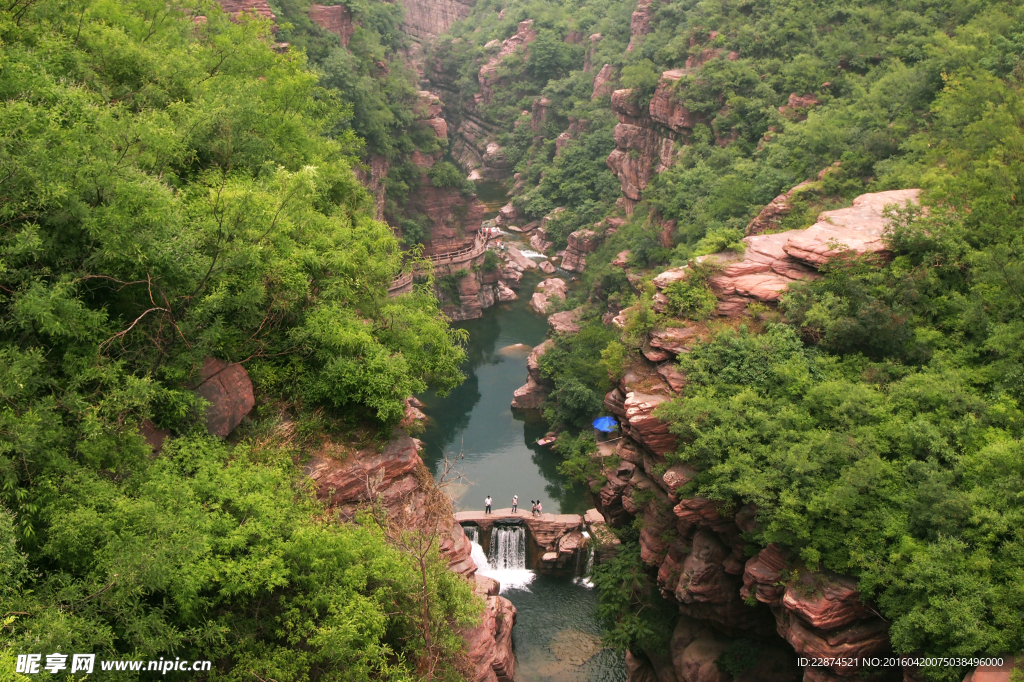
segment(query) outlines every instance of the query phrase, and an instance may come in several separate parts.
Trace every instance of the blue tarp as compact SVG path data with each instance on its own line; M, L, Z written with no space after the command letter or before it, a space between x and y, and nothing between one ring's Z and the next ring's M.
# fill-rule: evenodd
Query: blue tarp
M594 428L606 433L614 431L618 426L616 421L613 417L607 416L596 418L592 423Z

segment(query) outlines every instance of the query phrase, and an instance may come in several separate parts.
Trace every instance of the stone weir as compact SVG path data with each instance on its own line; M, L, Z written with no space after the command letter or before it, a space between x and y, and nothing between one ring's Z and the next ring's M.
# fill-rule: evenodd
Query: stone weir
M455 520L463 526L474 525L479 528L481 545L485 547L489 546L490 534L495 526L506 525L523 525L527 531L527 567L542 573L560 573L574 570L578 553L587 547L587 538L583 534L583 517L573 514L533 514L519 510L513 514L511 508L495 510L491 515L480 511L465 511L456 513Z

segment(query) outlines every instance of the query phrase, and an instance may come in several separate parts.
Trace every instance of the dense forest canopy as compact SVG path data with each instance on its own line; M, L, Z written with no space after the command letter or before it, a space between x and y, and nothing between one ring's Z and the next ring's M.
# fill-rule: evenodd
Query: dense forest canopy
M398 3L352 2L355 27L347 48L309 19L303 1L272 2L281 23L229 19L214 1L37 0L0 7L0 648L0 676L13 679L15 652L90 651L111 657L212 659L211 679L344 680L415 678L429 652L441 677L460 677L458 627L471 623L479 605L436 555L429 569L431 645L409 614L422 607L413 566L371 523L336 524L312 498L296 467L328 432L340 442L393 426L411 394L458 384L465 336L441 317L430 277L407 295L389 299L386 289L408 258L352 171L372 155L388 160L388 210L412 242L426 229L401 206L421 175L408 156L446 151L418 116L416 75L405 65ZM547 227L558 249L573 231L618 212L625 223L593 254L565 309L583 306L580 334L557 336L540 369L554 384L544 416L559 429L565 473L593 481L586 426L655 326L700 323L708 332L678 363L687 389L657 412L680 439L668 462L694 465L701 473L683 492L758 508L751 551L777 541L810 569L854 575L889 627L896 652L941 656L1003 655L1024 650L1024 270L1021 195L1024 190L1024 15L1017 3L974 0L669 0L651 5L649 33L630 36L634 0L482 0L425 55L453 122L469 112L487 122L522 181L512 203L530 220L565 206ZM886 238L891 259L839 257L816 280L792 287L777 310L752 305L742 323L715 322L708 288L698 279L670 290L665 314L651 307L652 275L700 255L743 248L744 227L772 197L806 181L779 229L801 228L865 192L920 186L925 207L895 210ZM609 95L593 96L594 74L606 63L634 106L647 106L666 69L682 70L670 93L697 121L627 217L616 205L621 186L604 161L616 145ZM620 586L643 581L635 528L628 528L622 554L598 572L609 642L625 649L666 637L665 610L624 598ZM246 366L261 398L257 411L228 444L207 436L194 390L208 355ZM479 67L529 18L537 38L499 64L500 86L477 105ZM462 169L442 160L427 179L436 187L464 187ZM144 419L175 434L156 457L138 431ZM608 325L605 313L633 308L623 332ZM535 130L529 113L542 96L550 114ZM933 667L925 675L950 681L963 671ZM626 249L631 278L609 262ZM790 107L793 94L815 104Z
M583 283L562 307L585 306L581 334L561 336L541 364L554 386L544 412L551 422L572 431L585 427L654 327L706 323L709 334L677 363L688 382L683 394L657 412L679 437L680 449L668 462L694 464L702 473L682 493L704 495L727 505L755 502L760 525L752 544L782 543L809 567L855 575L887 621L896 651L934 655L998 655L1024 649L1024 447L1024 356L1024 240L1022 236L1024 17L1017 3L957 1L671 1L651 4L649 33L631 42L629 18L637 3L581 0L558 3L484 1L434 49L439 82L456 84L465 108L474 109L475 73L488 56L487 42L514 34L518 22L533 18L537 49L504 59L505 86L477 107L479 115L501 127L499 139L525 179L513 202L530 220L566 206L549 224L548 235L561 248L570 232L614 213L619 187L604 161L615 146L608 94L592 98L595 73L607 62L615 71L614 87L631 89L631 102L645 108L666 69L681 69L670 92L697 120L690 134L676 139L674 163L652 178L625 226L588 257ZM650 276L703 254L743 249L744 228L772 198L806 180L777 230L808 227L821 210L845 206L863 192L921 187L926 209L895 212L887 238L892 260L838 258L819 280L791 288L777 311L754 305L743 325L710 321L706 288L690 285L671 291L666 314L652 310ZM621 586L637 584L639 554L627 550L598 577L611 643L642 648L664 628L657 609L623 600ZM562 437L563 471L591 482L598 473L586 456L588 437ZM548 117L538 131L521 113L543 96L549 100ZM624 334L609 331L603 313L632 307ZM633 283L608 262L628 248ZM933 668L924 673L943 680L963 676L960 670ZM805 111L790 105L791 94L815 100ZM555 139L569 129L572 140L557 154ZM570 39L599 33L595 42Z
M94 652L102 658L180 657L214 661L210 679L342 680L411 678L426 652L423 631L407 615L420 609L412 564L370 525L338 525L314 502L295 465L328 427L343 441L351 429L368 425L384 434L403 414L405 398L434 385L444 391L461 381L462 336L440 314L430 281L401 297L389 299L386 288L402 266L402 251L389 226L372 218L372 199L352 174L364 142L345 123L353 114L298 50L279 54L269 22L246 18L232 22L214 2L90 1L74 5L46 1L8 4L0 12L0 608L0 678L13 679L15 652ZM205 356L243 364L254 380L262 406L230 447L207 435L195 389ZM453 633L479 610L467 587L437 556L429 577L435 665L453 676L462 641ZM155 458L138 431L144 418L176 434Z

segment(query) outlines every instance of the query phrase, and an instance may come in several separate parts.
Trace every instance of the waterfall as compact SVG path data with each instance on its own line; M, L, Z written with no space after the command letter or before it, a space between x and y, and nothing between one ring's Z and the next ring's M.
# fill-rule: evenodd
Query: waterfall
M526 569L526 534L523 526L496 526L492 529L489 557L480 544L479 528L467 525L464 529L472 545L471 555L480 575L492 578L499 582L501 594L512 589L529 591L528 586L535 577L534 572Z
M590 534L585 531L582 534L584 538L583 545L577 553L575 575L573 583L590 588L593 587L593 583L590 579L593 567L595 554ZM585 561L582 557L586 555Z
M491 566L497 570L522 570L526 568L526 536L525 529L521 526L498 526L493 529L491 537L489 559Z

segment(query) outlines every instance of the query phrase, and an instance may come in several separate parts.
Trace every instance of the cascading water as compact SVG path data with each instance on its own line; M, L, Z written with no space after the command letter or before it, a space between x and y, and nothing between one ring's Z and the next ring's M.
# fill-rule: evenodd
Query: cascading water
M497 570L521 570L526 568L526 538L525 529L521 526L498 526L492 531L489 556L489 563Z
M582 533L584 540L583 546L577 553L575 575L573 583L587 587L593 587L593 583L590 578L594 562L594 551L590 534L585 531Z
M497 526L492 530L489 557L480 544L479 527L467 525L464 529L472 544L471 555L480 575L493 578L499 582L501 594L512 589L529 591L527 586L533 581L535 574L526 568L526 530L520 526Z

